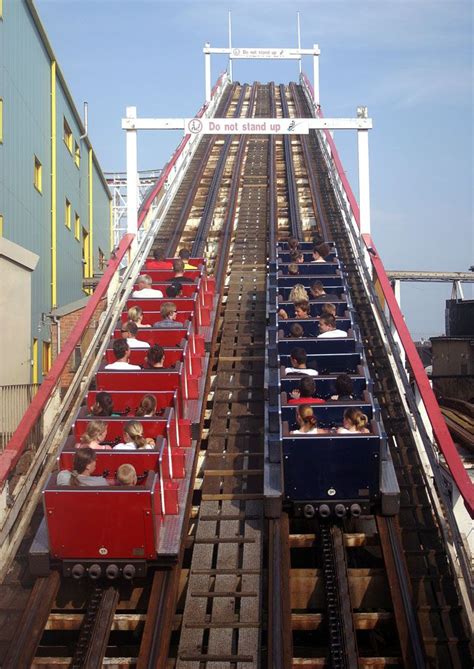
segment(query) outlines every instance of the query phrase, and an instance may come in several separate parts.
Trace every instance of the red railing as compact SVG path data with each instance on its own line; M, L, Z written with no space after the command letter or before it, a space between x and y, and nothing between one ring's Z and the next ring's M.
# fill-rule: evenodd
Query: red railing
M421 396L436 440L458 489L463 498L466 508L472 517L474 513L474 488L460 458L443 417L420 358L418 354L391 286L381 259L376 251L371 235L363 235L364 244L375 251L375 255L370 253L371 262L380 285L393 322L395 326ZM345 174L333 139L329 131L325 130L325 135L331 149L332 158L350 205L355 222L360 228L360 214L359 207ZM313 98L313 89L306 75L302 75ZM318 114L323 117L322 110Z
M41 417L43 412L52 393L55 388L66 365L87 328L100 301L105 296L112 278L128 250L135 236L127 233L122 239L114 256L109 262L106 270L78 321L71 332L59 355L55 360L48 374L42 383L40 388L23 417L5 449L0 455L0 490L27 446L28 437ZM154 199L163 187L166 180L189 140L190 135L186 135L180 143L163 173L148 197L141 210L137 226L141 226L147 214ZM212 91L212 98L215 94L224 76L224 72L217 81ZM197 115L201 117L209 104L202 105Z

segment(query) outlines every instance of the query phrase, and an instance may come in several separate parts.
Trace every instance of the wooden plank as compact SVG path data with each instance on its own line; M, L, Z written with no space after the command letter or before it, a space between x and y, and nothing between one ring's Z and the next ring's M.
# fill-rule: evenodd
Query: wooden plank
M83 665L84 669L100 669L102 666L110 633L112 621L116 608L119 597L118 587L110 586L106 590L102 596L97 614L94 621L94 625L89 639L88 646Z

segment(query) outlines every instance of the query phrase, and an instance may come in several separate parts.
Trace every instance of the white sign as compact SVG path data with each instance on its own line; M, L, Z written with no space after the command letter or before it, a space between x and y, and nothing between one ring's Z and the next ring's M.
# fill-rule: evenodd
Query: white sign
M300 55L297 50L285 48L231 48L230 57L234 59L300 59Z
M273 118L194 118L185 120L185 133L194 134L275 134L279 135L292 134L308 134L309 130L309 119Z

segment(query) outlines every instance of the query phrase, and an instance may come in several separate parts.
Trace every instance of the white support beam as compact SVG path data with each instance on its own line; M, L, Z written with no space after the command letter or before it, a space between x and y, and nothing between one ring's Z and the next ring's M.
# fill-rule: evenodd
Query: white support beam
M315 106L320 105L320 93L319 70L319 59L320 51L318 45L313 45L313 80L314 102Z
M358 129L357 135L358 137L358 156L359 178L359 195L360 217L360 234L370 234L371 230L370 199L369 164L369 154L368 133L368 129Z
M137 133L135 127L127 128L126 137L126 152L127 174L127 232L137 235L138 217L138 176L137 153ZM136 117L136 107L127 107L126 111L127 119L132 122Z
M204 48L205 66L205 101L210 103L211 97L211 54L210 43L206 43Z

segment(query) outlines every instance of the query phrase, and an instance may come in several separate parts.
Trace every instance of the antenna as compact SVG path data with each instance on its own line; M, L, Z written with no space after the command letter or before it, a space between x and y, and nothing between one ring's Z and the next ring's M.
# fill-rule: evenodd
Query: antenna
M231 12L229 9L228 14L228 25L229 47L229 74L230 80L232 83L233 79L232 58L232 25Z

